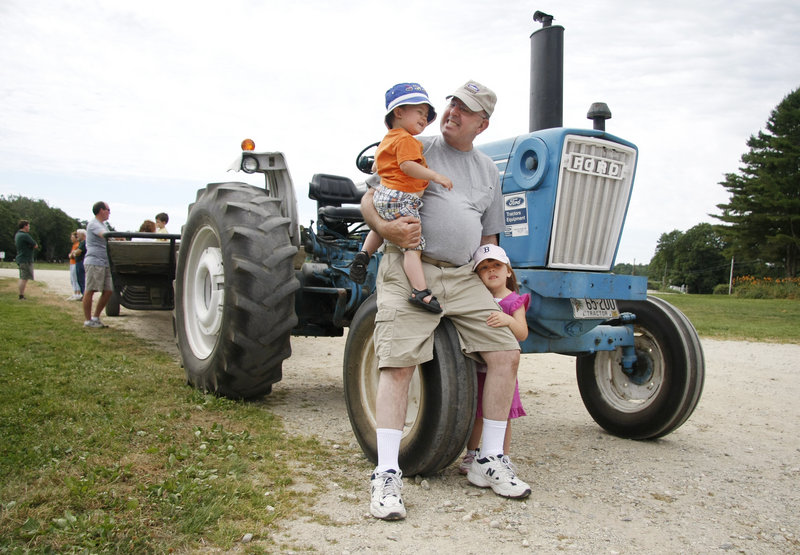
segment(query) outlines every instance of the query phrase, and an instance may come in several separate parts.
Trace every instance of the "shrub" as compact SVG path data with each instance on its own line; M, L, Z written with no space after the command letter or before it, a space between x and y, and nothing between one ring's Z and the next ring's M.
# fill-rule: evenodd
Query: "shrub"
M734 279L734 296L742 298L759 299L800 299L800 278L773 278L769 277L757 278L750 276L741 276Z
M725 283L721 283L721 284L716 285L713 290L713 294L716 295L728 295L729 293L729 288L730 290L729 284Z

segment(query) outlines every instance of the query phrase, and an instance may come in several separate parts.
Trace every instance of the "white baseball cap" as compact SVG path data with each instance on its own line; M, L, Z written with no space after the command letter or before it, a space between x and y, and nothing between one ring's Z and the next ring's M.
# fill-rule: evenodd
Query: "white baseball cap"
M490 244L480 245L473 255L473 272L483 260L490 259L497 260L506 264L510 265L510 261L504 249L496 245Z

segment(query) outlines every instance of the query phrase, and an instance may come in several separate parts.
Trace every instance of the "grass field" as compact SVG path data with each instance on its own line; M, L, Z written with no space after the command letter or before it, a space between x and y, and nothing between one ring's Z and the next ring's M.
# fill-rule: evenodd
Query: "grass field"
M261 541L248 544L247 552L282 551L294 547L270 545L269 532L280 519L298 516L324 482L310 473L324 472L331 465L352 464L352 454L331 449L312 439L287 436L279 420L262 405L219 399L186 387L183 369L169 356L142 345L141 340L116 330L88 330L81 327L81 317L53 295L44 295L38 283L29 301L17 301L16 280L4 279L0 281L0 440L0 552L79 552L162 553L208 547L230 549L248 532ZM313 484L313 491L296 492L297 482Z
M747 299L732 297L725 295L702 295L656 294L682 311L691 321L701 337L736 340L763 341L786 343L800 343L800 301L780 299Z

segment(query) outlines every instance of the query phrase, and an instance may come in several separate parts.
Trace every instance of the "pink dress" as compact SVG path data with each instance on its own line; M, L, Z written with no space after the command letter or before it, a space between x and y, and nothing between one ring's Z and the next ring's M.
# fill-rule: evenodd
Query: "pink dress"
M519 295L517 292L512 292L504 298L497 300L500 307L504 313L511 315L519 308L524 306L526 313L530 304L530 294ZM478 404L476 414L476 418L482 418L482 403L483 391L486 374L486 366L483 364L478 364ZM509 414L509 418L512 419L527 415L522 405L517 381Z

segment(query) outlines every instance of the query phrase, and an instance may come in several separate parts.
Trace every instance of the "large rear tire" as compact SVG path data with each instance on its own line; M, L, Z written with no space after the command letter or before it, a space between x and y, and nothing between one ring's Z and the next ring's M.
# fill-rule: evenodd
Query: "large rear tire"
M410 387L406 419L399 455L400 468L408 476L434 474L450 465L461 453L471 433L477 402L477 383L474 363L461 353L457 332L451 322L445 318L435 331L434 359L416 368ZM363 303L353 318L346 342L344 358L344 392L349 418L355 435L364 453L373 463L377 463L376 426L376 400L379 372L374 350L373 333L377 304L374 294Z
M291 355L290 334L297 321L294 309L294 294L299 285L294 273L292 260L297 249L291 244L289 234L290 219L280 216L280 199L268 197L264 190L242 183L212 184L198 192L196 202L190 206L186 224L183 229L176 271L174 324L177 343L189 385L234 399L259 397L269 393L273 384L282 378L282 361Z
M579 388L585 406L595 421L610 433L622 437L634 439L652 439L665 436L681 426L691 415L700 399L704 382L704 356L698 335L688 319L676 308L661 299L651 297L644 301L618 301L620 312L629 312L637 315L634 324L636 362L631 373L623 372L621 348L610 352L601 352L577 358L576 369Z

